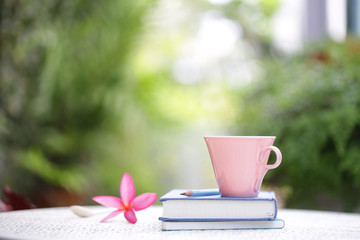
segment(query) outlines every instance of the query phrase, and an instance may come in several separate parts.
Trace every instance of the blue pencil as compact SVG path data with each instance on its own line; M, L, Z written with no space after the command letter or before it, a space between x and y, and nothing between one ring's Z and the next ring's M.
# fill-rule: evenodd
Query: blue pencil
M218 189L203 189L201 190L189 190L185 192L181 193L181 195L190 196L206 196L215 195L219 195L220 193Z

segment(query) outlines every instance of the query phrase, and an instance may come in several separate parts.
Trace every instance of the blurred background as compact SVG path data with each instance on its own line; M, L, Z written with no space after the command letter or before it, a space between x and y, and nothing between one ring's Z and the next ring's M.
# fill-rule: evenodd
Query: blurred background
M97 195L119 195L119 183L125 171L133 176L137 193L156 192L160 196L174 188L196 189L217 187L208 152L203 135L268 135L277 136L275 143L283 152L283 162L277 169L267 172L262 188L275 190L283 207L360 212L360 1L322 0L105 0L35 0L0 0L1 14L0 147L0 188L7 186L39 207L51 207L75 204L95 204L90 197ZM7 202L5 194L1 191L0 198Z

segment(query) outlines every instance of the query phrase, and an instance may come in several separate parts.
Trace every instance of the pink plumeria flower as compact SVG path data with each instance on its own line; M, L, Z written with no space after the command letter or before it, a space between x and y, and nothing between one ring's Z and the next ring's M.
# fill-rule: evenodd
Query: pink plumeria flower
M136 219L135 211L139 211L144 209L152 205L157 199L157 193L144 193L140 195L135 198L135 188L134 183L131 176L127 173L125 173L122 178L120 185L120 191L121 199L117 197L111 196L96 196L92 198L96 202L107 207L117 208L107 216L100 221L103 222L117 215L122 212L124 212L124 215L128 222L133 223L133 224L137 222L137 217Z

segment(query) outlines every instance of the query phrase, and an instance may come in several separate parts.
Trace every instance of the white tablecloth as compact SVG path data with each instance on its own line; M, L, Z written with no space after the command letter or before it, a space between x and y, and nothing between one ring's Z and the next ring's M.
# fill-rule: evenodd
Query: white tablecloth
M282 229L260 230L230 230L190 231L161 231L161 223L158 219L162 213L162 207L158 206L153 206L142 211L136 212L139 221L135 225L128 223L121 214L105 223L98 222L106 215L104 214L97 215L87 218L80 218L73 214L68 207L29 210L0 213L0 239L69 239L73 240L78 239L97 239L101 240L112 239L138 239L142 240L157 239L201 239L205 240L216 239L249 239L254 240L259 239L263 240L274 239L324 239L328 240L335 239L360 239L360 214L339 213L335 212L307 211L301 210L279 209L278 217L285 221L285 227ZM104 209L101 206L90 207L98 212Z

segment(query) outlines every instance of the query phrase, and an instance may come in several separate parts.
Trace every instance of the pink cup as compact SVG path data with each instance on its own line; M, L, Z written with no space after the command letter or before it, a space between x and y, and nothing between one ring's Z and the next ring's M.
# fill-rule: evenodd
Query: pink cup
M273 169L279 166L282 159L282 155L279 149L273 145L276 137L270 136L206 136L205 139L210 155L216 178L221 195L227 197L256 197L259 193L264 176L269 169ZM271 165L266 164L270 155L270 151L274 151L276 155L276 162Z

